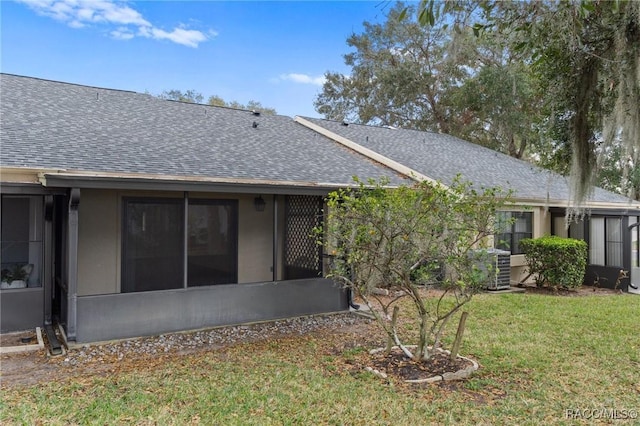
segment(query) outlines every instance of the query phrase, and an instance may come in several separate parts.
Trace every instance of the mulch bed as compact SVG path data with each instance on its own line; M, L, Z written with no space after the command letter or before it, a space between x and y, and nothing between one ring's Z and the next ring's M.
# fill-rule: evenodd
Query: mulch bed
M456 361L451 361L450 356L446 353L435 351L428 360L419 362L408 359L400 349L394 349L388 355L383 351L371 355L371 367L388 375L403 380L419 380L441 375L448 372L452 373L472 366L473 365L470 361L456 357Z

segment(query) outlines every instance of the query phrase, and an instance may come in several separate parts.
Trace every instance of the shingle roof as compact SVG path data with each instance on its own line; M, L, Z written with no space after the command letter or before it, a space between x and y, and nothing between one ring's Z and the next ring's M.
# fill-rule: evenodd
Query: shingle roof
M516 198L539 200L558 200L566 203L570 196L569 186L566 178L526 162L452 136L430 132L354 124L345 125L336 121L303 117L304 119L411 168L435 180L450 184L457 174L479 186L508 188L514 190ZM612 203L632 203L628 198L597 187L589 201Z
M352 176L371 177L389 176L394 184L406 181L391 170L345 148L284 116L270 115L254 116L250 111L162 100L147 94L91 87L5 74L0 74L0 165L4 167L44 168L104 172L267 180L338 184L353 184Z

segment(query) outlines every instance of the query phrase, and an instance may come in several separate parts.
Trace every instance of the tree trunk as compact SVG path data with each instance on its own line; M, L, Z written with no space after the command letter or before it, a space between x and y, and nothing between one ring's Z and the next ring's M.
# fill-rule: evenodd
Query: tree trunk
M391 322L391 331L392 329L394 335L397 336L396 329L397 318L399 310L399 306L395 306L393 310L393 312ZM394 339L395 338L390 335L388 335L387 341L386 354L389 354L394 344Z
M527 145L526 140L521 140L519 145L517 145L514 135L511 135L507 148L509 155L514 158L521 159L523 155Z
M469 312L464 311L461 316L456 334L452 349L451 348L451 353L450 357L451 361L455 361L456 357L458 356L458 352L461 344L463 335L464 333L466 320Z
M430 353L428 349L427 330L427 313L422 313L420 321L420 328L419 335L418 350L416 356L418 360L425 360L429 359Z

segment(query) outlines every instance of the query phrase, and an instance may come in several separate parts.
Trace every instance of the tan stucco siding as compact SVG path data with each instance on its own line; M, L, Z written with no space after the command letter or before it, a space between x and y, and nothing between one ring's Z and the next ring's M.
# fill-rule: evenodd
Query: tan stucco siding
M508 210L513 211L525 211L532 212L533 214L532 224L533 238L538 238L551 233L551 215L548 213L546 208L538 206L528 209L515 207ZM511 264L511 273L510 279L512 283L518 283L527 277L528 273L525 256L521 254L519 255L512 255L510 260ZM531 277L525 282L534 282Z
M564 216L558 216L553 219L554 221L554 234L563 238L568 238L569 231L566 227L566 220Z
M526 266L513 266L512 264L510 278L512 284L520 283L526 278L529 273ZM533 278L529 277L525 282L529 283L533 283Z
M122 197L182 198L184 193L173 192L90 190L86 189L81 192L79 223L79 253L78 272L79 276L78 295L110 294L120 292L120 274ZM253 194L240 195L232 194L189 193L189 198L233 199L238 200L238 283L269 281L273 280L273 196L263 196L267 204L263 212L255 211ZM534 238L549 234L551 229L551 216L544 207L535 207L528 209L518 207L509 210L533 211L533 234ZM284 222L285 201L283 196L278 196L278 280L283 276ZM513 255L511 259L511 282L519 282L527 275L524 255Z
M534 233L533 237L538 238L545 235L550 235L551 231L551 216L548 212L546 208L542 207L537 207L533 209L534 215L533 233Z
M78 273L78 296L115 293L119 292L119 244L120 240L119 219L119 201L117 192L108 190L87 190L81 190L81 200L79 208Z
M238 201L238 283L245 283L271 281L273 277L272 269L273 259L273 198L270 194L262 196L266 203L265 210L257 213L254 204L255 195L249 195L197 193L190 193L189 198L222 199L234 199Z
M284 270L284 260L285 238L285 234L286 220L285 213L286 197L281 195L277 196L278 202L278 216L277 214L278 223L277 227L278 231L278 256L277 260L278 264L277 271L277 280L283 280L285 275Z
M259 213L255 209L253 196L241 196L239 200L238 253L238 283L246 283L266 281L272 281L273 277L272 267L273 263L273 196L263 196L266 203L265 210Z
M122 230L121 229L122 199L126 197L183 198L184 194L171 192L96 190L81 190L81 198L79 216L78 296L116 293L120 292ZM267 204L264 212L256 212L254 205L254 195L217 194L190 193L189 198L226 199L238 199L238 283L272 281L273 246L273 200L271 196L263 196Z

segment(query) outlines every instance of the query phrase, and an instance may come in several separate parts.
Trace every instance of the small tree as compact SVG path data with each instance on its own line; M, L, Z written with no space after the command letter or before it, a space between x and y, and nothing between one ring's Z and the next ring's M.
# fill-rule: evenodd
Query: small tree
M504 204L509 195L496 188L475 190L470 183L464 183L457 179L450 187L426 181L412 187L386 188L387 181L369 181L366 185L356 179L360 188L335 192L329 195L327 221L321 240L327 252L333 256L329 276L343 283L362 299L374 315L391 342L400 347L407 357L417 361L426 360L431 356L431 349L439 346L442 332L450 318L484 286L492 267L485 250L495 232L495 211ZM414 310L412 316L418 324L419 334L417 348L413 354L396 324L399 308L396 302L405 295L411 299ZM443 291L437 298L428 298L420 290L424 285L437 282ZM400 296L384 301L372 291L376 288L397 289ZM375 309L372 302L377 299L382 310Z

